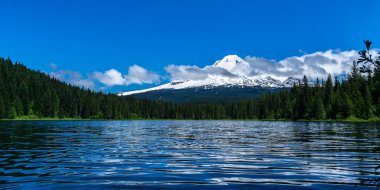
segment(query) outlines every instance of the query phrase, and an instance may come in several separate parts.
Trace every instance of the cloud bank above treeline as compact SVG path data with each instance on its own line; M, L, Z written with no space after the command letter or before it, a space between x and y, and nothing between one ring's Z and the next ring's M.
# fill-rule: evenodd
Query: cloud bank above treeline
M299 56L294 56L286 58L282 60L276 60L252 56L247 56L243 59L239 60L240 64L235 67L218 67L213 64L208 65L204 67L199 67L195 65L169 65L164 68L166 74L162 75L137 65L130 66L126 74L123 73L113 68L105 71L95 71L88 73L84 76L77 71L67 70L60 70L57 65L53 64L48 65L53 71L48 73L53 77L71 84L81 86L85 88L94 89L98 88L100 90L115 86L127 86L133 84L159 84L163 81L167 80L172 81L197 80L203 80L210 76L233 77L239 77L243 76L249 78L253 78L269 76L280 80L284 80L288 77L302 78L304 74L311 79L319 78L324 79L330 74L333 76L346 76L351 70L353 61L357 60L359 56L357 51L353 50L349 51L331 50L327 50ZM372 53L377 55L378 50L373 50Z

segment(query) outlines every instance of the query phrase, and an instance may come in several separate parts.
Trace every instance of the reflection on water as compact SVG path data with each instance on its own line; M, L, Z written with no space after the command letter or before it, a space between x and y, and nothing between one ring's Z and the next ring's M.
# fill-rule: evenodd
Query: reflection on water
M380 164L380 124L282 122L212 121L72 121L32 122L0 122L0 187L11 188L53 189L60 188L90 189L119 188L162 188L166 189L191 188L217 189L224 188L251 188L326 189L351 189L376 188L376 179L379 179L380 171L374 169Z

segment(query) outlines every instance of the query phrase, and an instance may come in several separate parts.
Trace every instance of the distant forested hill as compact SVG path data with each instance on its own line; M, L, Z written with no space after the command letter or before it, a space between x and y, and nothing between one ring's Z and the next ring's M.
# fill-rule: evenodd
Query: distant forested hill
M311 87L305 75L304 80L289 90L283 90L279 92L268 92L255 99L231 103L215 103L211 102L197 103L174 103L150 100L138 99L131 97L122 97L112 94L106 94L99 92L95 92L67 84L38 71L31 70L19 63L14 63L9 59L0 58L0 119L31 118L71 118L94 119L133 119L137 118L150 119L287 119L291 120L306 119L344 119L348 118L375 119L380 118L380 58L374 58L369 54L370 42L366 41L366 50L359 52L361 57L357 63L353 63L353 69L346 80L340 81L329 76L324 82L317 80L316 84Z
M289 88L274 88L252 87L220 87L208 88L208 89L196 87L197 88L191 88L174 90L166 89L151 91L143 93L130 95L133 97L142 99L159 100L168 102L185 103L195 103L199 102L216 103L234 103L245 100L253 100L264 94L273 92L273 93L282 91L283 90L289 90Z

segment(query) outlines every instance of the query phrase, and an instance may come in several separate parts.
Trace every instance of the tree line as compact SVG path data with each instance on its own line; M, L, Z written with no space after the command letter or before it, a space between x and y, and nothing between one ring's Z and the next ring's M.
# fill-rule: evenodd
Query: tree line
M281 92L264 94L257 99L225 104L215 103L188 103L184 104L138 99L97 92L71 85L53 78L42 72L31 70L18 62L13 63L10 59L0 58L0 119L12 119L25 116L31 116L37 118L70 118L93 119L283 119L294 120L305 119L309 120L358 118L363 119L380 118L380 57L375 58L370 52L371 41L365 41L366 49L359 51L360 59L353 63L352 70L345 80L333 79L330 74L327 79L317 79L312 86L305 75L301 82L288 89L282 90Z

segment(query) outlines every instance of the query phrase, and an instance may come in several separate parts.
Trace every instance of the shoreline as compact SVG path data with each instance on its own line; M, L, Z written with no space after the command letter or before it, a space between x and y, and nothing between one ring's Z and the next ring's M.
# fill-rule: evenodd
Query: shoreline
M278 119L223 119L153 119L155 118L149 119L144 118L122 119L94 119L72 118L16 118L14 119L0 119L0 122L15 121L162 121L191 121L189 120L196 121L259 121L264 122L262 121L275 122L336 122L357 123L380 123L380 119L378 118L373 118L366 120L360 119L354 118L356 119L332 119L312 120L300 119L300 120Z

